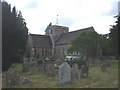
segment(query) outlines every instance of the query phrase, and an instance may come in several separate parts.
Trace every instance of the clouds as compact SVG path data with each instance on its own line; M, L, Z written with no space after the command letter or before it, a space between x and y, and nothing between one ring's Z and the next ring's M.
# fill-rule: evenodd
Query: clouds
M35 1L33 1L29 3L26 7L26 9L33 9L38 8L38 3Z
M56 24L57 13L59 15L58 19L59 25L61 25L68 26L71 32L72 31L77 30L83 28L90 27L88 26L93 26L98 33L108 33L109 31L109 25L115 24L114 23L115 19L112 17L117 14L117 4L119 0L20 0L18 3L18 0L7 0L9 4L15 5L17 9L22 11L23 17L25 18L27 25L28 29L29 27L29 32L33 33L44 34L44 31L48 24L51 22L54 24Z

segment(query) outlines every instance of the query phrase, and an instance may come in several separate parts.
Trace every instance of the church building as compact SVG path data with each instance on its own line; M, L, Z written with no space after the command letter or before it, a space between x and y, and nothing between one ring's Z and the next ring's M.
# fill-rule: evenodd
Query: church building
M92 31L95 29L92 27L90 27L74 31L69 32L69 28L65 26L54 25L53 26L51 22L47 27L45 31L45 34L43 35L33 34L29 34L29 35L26 47L27 51L26 52L26 56L32 58L36 56L37 57L49 57L64 58L64 56L71 54L67 52L69 48L71 45L72 40L73 40L79 36L82 32L87 32ZM76 55L80 54L78 52L73 52L72 54Z

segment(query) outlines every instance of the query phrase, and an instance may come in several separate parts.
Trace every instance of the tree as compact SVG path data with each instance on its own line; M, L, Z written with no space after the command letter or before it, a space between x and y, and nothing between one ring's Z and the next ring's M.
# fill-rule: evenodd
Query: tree
M117 20L115 23L117 23L115 25L111 25L109 36L112 41L112 45L111 43L113 50L114 48L114 53L113 54L117 56L115 57L119 57L120 55L120 53L118 52L120 52L118 48L118 46L120 43L120 37L118 37L119 32L118 32L120 29L120 24L119 26L120 22L120 16L118 15L114 17L118 19Z
M22 62L20 61L23 56L24 51L28 35L28 29L27 29L25 21L22 16L22 13L17 13L16 8L17 7L13 7L11 11L11 5L4 1L2 3L2 70L4 71L8 70L8 69L12 63L17 62Z
M71 52L76 51L83 55L87 57L88 60L88 57L94 58L92 59L99 57L97 56L101 56L101 55L97 53L100 52L102 49L102 52L106 50L106 52L109 52L110 50L110 39L108 39L103 35L101 35L94 31L91 31L87 32L82 32L79 37L78 37L74 40L72 41L72 45L69 49L68 52Z

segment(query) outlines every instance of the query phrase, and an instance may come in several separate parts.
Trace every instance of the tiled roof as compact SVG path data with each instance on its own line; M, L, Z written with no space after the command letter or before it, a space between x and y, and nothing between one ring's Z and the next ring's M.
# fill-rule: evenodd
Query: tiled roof
M50 38L50 36L46 35L42 35L30 34L32 42L33 47L39 48L37 47L44 48L52 48L52 42Z
M56 40L55 45L67 44L71 43L71 41L78 37L81 32L87 31L91 30L90 31L95 29L93 27L89 27L87 28L86 28L74 31L66 33L61 35L61 37L60 37Z
M56 29L54 30L58 29L56 30L61 29L59 30L63 29L67 29L68 31L69 28L65 26L54 25L53 24L52 29Z

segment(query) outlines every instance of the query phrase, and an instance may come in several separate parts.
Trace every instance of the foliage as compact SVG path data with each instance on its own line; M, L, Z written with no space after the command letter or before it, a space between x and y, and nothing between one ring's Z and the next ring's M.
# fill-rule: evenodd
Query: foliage
M16 7L13 7L11 11L11 5L4 1L2 3L2 61L3 59L2 64L2 70L4 71L8 70L8 69L12 63L16 63L21 62L24 52L26 44L26 43L28 36L28 30L26 26L25 20L23 19L22 15L23 14L19 11L20 12L16 11Z
M109 36L112 41L112 44L111 44L114 51L114 55L118 56L119 54L120 56L120 53L118 52L120 52L118 48L118 46L120 43L120 37L118 37L119 31L117 30L120 30L120 24L119 26L120 22L120 16L119 15L114 18L117 18L116 24L115 25L111 25Z
M43 60L44 59L41 58L37 59L37 63L40 64L44 63L43 62Z
M83 65L86 65L86 61L82 58L78 59L77 59L76 63L78 64L79 68Z
M73 60L67 61L70 66L74 65L72 64L77 64L79 68L79 70L82 65L86 65L86 63L85 59L81 56L80 58Z
M104 50L106 50L106 52L110 52L110 47L109 42L110 44L110 39L108 39L102 35L101 35L94 31L91 31L87 32L83 32L78 36L80 37L78 37L74 40L72 41L72 45L69 49L68 52L71 52L76 51L87 57L97 57L98 55L98 51L99 53L101 49ZM100 54L99 55L100 57Z

